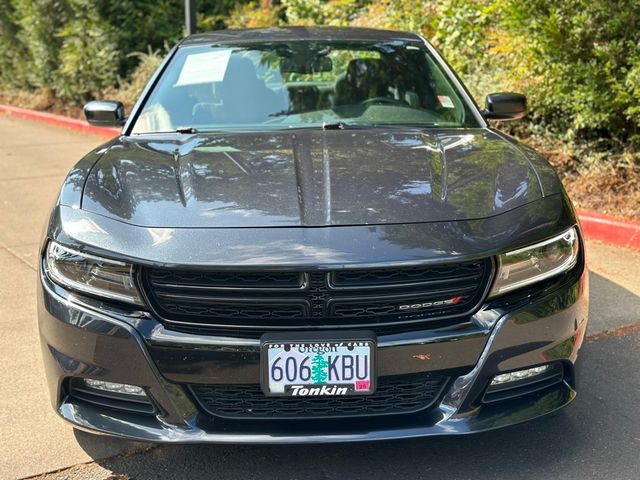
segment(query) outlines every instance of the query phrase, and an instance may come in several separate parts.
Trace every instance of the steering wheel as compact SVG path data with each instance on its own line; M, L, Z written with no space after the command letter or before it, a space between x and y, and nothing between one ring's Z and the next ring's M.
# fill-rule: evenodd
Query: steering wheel
M361 102L361 104L368 106L369 105L374 105L378 104L385 105L406 105L406 103L400 100L388 97L373 97L368 99Z

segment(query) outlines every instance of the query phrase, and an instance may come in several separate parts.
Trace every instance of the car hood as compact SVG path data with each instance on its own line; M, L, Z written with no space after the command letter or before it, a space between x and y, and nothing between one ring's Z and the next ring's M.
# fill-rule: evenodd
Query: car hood
M150 227L275 227L396 224L479 219L496 215L541 198L543 194L539 178L525 151L488 129L453 130L373 129L334 130L296 130L272 133L176 134L120 137L105 149L86 180L81 209L136 225Z

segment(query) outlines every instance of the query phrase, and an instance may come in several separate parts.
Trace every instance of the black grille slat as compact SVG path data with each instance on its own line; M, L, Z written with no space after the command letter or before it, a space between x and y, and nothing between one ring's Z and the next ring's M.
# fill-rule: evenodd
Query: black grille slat
M357 416L367 416L414 413L428 408L438 399L449 378L424 374L413 374L393 377L380 377L376 393L365 396L307 397L266 397L258 384L242 385L190 385L189 389L203 410L208 414L221 417L239 419L266 419L323 418Z
M378 331L381 327L391 334L392 326L451 319L455 322L478 307L486 291L492 272L492 263L489 259L453 264L441 264L430 266L407 266L326 271L299 272L285 271L251 272L188 271L144 268L141 275L143 288L155 313L163 320L179 328L201 327L210 332L226 330L243 330L257 336L271 329L368 328ZM452 304L443 302L456 299Z
M357 289L371 287L378 288L382 285L386 288L402 288L408 286L424 286L469 280L478 280L483 273L476 269L459 266L458 272L454 276L449 268L435 267L417 267L395 270L381 269L358 271L332 272L331 277L331 284L335 289L348 288Z
M253 289L264 290L268 289L283 290L290 289L297 290L305 287L305 278L303 274L298 272L278 272L274 274L268 272L246 273L230 272L178 272L170 270L154 270L153 275L153 281L155 285L181 289L205 289L214 290L218 289L225 290L233 289L246 290Z
M214 305L210 305L206 303L200 303L196 301L187 304L180 302L167 302L164 307L167 312L179 316L191 316L221 318L248 319L274 319L285 318L298 319L307 318L305 306L294 304L272 305L251 305L239 303L227 303Z

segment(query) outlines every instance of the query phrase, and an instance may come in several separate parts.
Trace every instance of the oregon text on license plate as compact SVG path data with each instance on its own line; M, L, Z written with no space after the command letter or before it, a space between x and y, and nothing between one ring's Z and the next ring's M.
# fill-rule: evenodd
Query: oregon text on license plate
M371 394L374 390L373 371L373 356L375 349L374 342L370 340L344 340L346 341L308 342L270 342L263 344L262 354L267 356L263 373L263 390L270 395L309 396L330 396Z

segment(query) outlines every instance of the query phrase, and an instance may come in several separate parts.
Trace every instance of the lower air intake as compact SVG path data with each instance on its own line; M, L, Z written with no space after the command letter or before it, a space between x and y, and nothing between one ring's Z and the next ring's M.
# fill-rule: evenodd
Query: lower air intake
M414 413L428 408L437 400L447 383L448 377L418 374L390 377L382 377L378 379L378 387L374 394L365 396L325 397L266 397L258 384L242 385L190 385L189 389L203 410L208 414L221 417L237 419L287 419L353 417Z

